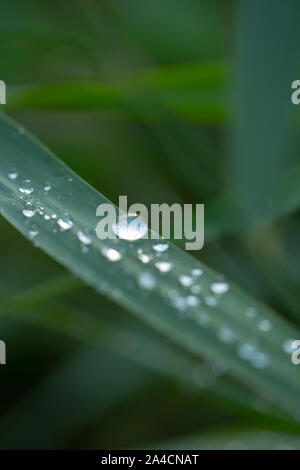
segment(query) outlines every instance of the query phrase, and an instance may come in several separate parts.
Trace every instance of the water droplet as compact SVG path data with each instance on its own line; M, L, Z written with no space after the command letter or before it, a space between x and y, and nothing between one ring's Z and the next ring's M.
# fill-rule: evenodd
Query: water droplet
M68 182L73 182L73 178L71 177L69 177L68 180Z
M19 191L23 194L28 195L32 194L32 193L34 190L33 186L30 180L24 180L21 184L19 188Z
M49 192L52 188L52 187L50 183L46 183L44 186L44 188L43 188L45 192Z
M56 219L57 217L57 215L56 214L52 214L51 217L52 219Z
M196 269L192 269L191 274L192 272L192 275L197 277L202 275L203 274L203 270L199 268L194 268Z
M282 347L284 352L286 352L288 354L292 354L295 349L294 347L293 349L293 341L294 343L295 339L288 339L286 340L285 340Z
M235 341L236 337L234 331L229 328L225 327L223 327L219 329L217 335L219 339L223 342L227 344L231 344Z
M143 253L143 251L142 250L138 250L138 258L142 263L146 264L150 262L151 258L151 256L147 254Z
M25 129L22 127L21 126L18 130L18 132L21 136L22 135L25 133Z
M78 231L77 236L78 240L83 244L86 245L90 245L92 242L92 238L89 233L88 231Z
M269 358L265 353L261 352L257 352L254 357L251 361L252 366L258 369L262 369L267 367L270 363L270 359Z
M253 345L249 343L244 343L239 346L237 351L240 358L247 360L251 360L254 359L256 352L256 347Z
M180 275L179 277L179 281L182 285L186 287L190 287L193 284L194 280L191 276L184 275Z
M208 296L204 298L206 305L211 306L209 307L214 307L218 305L218 301L215 297L211 296Z
M44 218L46 221L50 220L50 216L46 214L44 217Z
M12 168L9 172L8 174L8 178L12 180L13 180L17 179L19 175L17 171L15 170L17 169Z
M29 230L29 235L31 239L35 238L39 233L39 232L35 226L33 227Z
M110 261L115 262L121 260L122 256L120 252L112 248L108 248L106 247L101 250L101 251L104 256Z
M187 295L186 301L188 306L191 307L197 307L200 303L200 299L197 297L193 295L189 295L188 297Z
M57 223L61 230L63 231L71 229L73 226L73 222L69 215L68 216L67 214L62 217L60 217L57 221Z
M147 290L151 290L155 288L156 283L156 279L155 278L151 273L143 272L138 275L137 281L140 287L141 287Z
M169 244L167 243L159 243L152 246L153 250L159 253L163 253L164 252L169 248Z
M135 215L131 215L127 215L121 216L116 224L113 224L112 229L114 233L118 238L129 241L134 241L140 239L146 235L148 231L148 226L141 216Z
M29 218L33 217L36 213L36 209L33 206L31 202L27 202L26 205L26 207L22 212L25 217Z
M229 289L229 284L224 282L215 282L211 284L211 289L215 294L219 294L220 295L226 293Z
M81 247L81 251L84 255L85 254L89 252L89 247L85 245L82 245Z
M161 272L165 273L170 271L172 269L173 265L172 263L165 261L159 261L155 263L156 268Z
M185 298L181 296L178 295L171 299L171 303L175 309L182 311L186 310L187 306L187 303Z
M262 319L258 325L258 329L261 331L266 332L271 330L272 326L272 325L270 321L266 319Z
M192 294L193 294L197 295L201 293L202 289L202 287L200 285L196 284L192 286L190 290Z

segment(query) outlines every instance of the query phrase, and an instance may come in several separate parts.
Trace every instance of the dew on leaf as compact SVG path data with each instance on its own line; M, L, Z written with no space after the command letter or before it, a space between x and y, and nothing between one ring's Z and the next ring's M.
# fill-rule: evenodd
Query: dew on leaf
M77 232L77 237L80 242L85 245L90 245L92 242L92 238L88 232L89 231L81 231L81 230Z
M186 287L190 287L193 284L194 280L191 276L185 275L180 275L179 277L179 281L182 285Z
M165 273L170 271L172 269L173 265L172 263L165 261L159 261L155 263L156 268L161 272Z
M59 226L62 231L70 230L73 226L73 222L70 216L66 214L62 217L60 217L57 221L58 226Z
M168 243L160 243L156 244L152 246L153 250L159 253L163 253L164 252L168 249L169 245Z
M19 175L17 171L15 170L17 169L12 168L9 172L8 174L8 178L12 180L13 180L17 179Z
M32 182L28 179L22 182L19 188L19 191L23 194L28 195L32 194L32 193L34 190L32 183Z
M132 215L124 215L120 217L117 223L112 225L112 229L114 233L118 238L129 241L135 241L142 238L147 234L148 230L148 226L141 216L135 215L137 214Z
M156 284L156 280L154 276L151 273L143 272L138 275L137 281L140 287L141 287L147 290L151 290L155 288Z
M229 284L225 282L215 282L211 284L211 288L212 292L213 292L220 295L226 293L229 289Z
M120 252L115 249L111 248L104 247L101 251L102 253L109 261L114 262L121 260L122 256Z

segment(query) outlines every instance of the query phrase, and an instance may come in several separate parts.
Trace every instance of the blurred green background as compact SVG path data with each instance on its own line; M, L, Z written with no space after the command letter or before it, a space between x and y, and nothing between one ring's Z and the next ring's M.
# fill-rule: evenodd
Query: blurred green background
M7 104L3 109L33 133L78 174L116 204L120 195L127 194L130 203L205 203L205 248L194 255L299 325L300 292L299 212L300 194L299 119L290 101L291 82L299 77L299 2L275 0L123 0L13 0L0 3L0 79L7 83ZM83 288L55 303L42 304L37 310L41 318L73 305L80 311L78 340L70 325L65 325L66 335L27 321L26 315L0 320L0 337L7 342L7 365L0 370L0 448L117 448L149 445L193 434L205 435L219 429L250 429L255 426L270 429L277 426L258 411L250 414L231 403L215 401L210 391L218 382L217 366L214 383L202 383L196 368L187 381L160 369L159 349L144 350L146 338L160 345L164 340L141 325L127 313L90 289ZM65 272L60 266L34 247L1 218L1 244L0 297L27 289ZM87 333L95 316L104 321L107 328L95 343ZM87 331L86 338L81 338L80 331Z

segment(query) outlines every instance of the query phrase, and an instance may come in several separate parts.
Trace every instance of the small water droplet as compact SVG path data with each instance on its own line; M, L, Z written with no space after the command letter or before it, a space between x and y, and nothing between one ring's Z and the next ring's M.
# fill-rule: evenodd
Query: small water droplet
M196 284L192 286L190 290L192 294L193 294L197 295L201 293L202 289L202 287L200 285Z
M52 188L52 187L50 183L46 183L44 186L44 188L43 188L45 192L49 192Z
M115 262L121 260L122 256L120 252L112 248L108 248L106 247L101 250L101 251L104 256L110 261Z
M50 220L50 216L46 214L44 217L44 218L46 221Z
M155 278L151 273L143 272L138 275L137 281L140 287L141 287L147 290L151 290L155 288L156 283L156 279Z
M173 306L175 308L180 311L182 311L186 310L187 306L187 303L185 298L179 295L175 295L174 298L171 299L171 303Z
M225 282L215 282L211 284L211 289L215 294L219 294L220 295L226 293L229 289L229 284Z
M80 242L85 245L90 245L92 242L92 238L88 231L87 230L85 231L78 231L77 233L77 237Z
M186 287L190 287L193 284L194 280L191 276L184 275L180 275L179 277L179 281L182 285Z
M223 327L219 329L217 335L219 339L223 342L227 344L231 344L235 341L236 337L234 331L229 328L225 327Z
M70 230L73 226L73 222L69 215L68 216L67 214L62 217L60 217L57 221L58 226L59 226L62 231Z
M9 171L8 176L8 178L12 180L13 180L17 179L19 175L15 168L13 168Z
M191 275L198 277L202 275L203 274L203 270L199 268L194 268L196 269L192 269L191 273L193 274Z
M146 264L150 262L151 258L151 256L147 254L143 253L143 252L140 248L138 251L138 258L142 263Z
M211 306L209 307L214 307L218 305L218 299L214 298L216 297L210 296L206 296L204 300L205 300L206 305Z
M165 261L159 261L155 263L156 268L161 272L165 273L170 271L172 269L173 265L172 263Z
M38 229L35 226L33 227L29 230L29 235L31 239L35 238L39 233Z
M252 366L258 369L262 369L267 367L270 363L270 359L269 358L265 353L261 352L257 352L254 357L251 361Z
M156 244L152 246L153 250L159 253L163 253L164 252L169 248L169 244L167 243L160 243Z
M191 307L197 307L200 303L200 299L197 297L193 295L189 295L188 297L187 295L186 301L188 306Z
M272 326L272 325L270 321L266 319L262 319L258 325L258 329L261 331L266 332L271 330Z
M239 346L237 351L240 358L247 360L251 360L254 359L256 352L256 347L253 345L249 343L244 343Z
M34 190L33 186L30 180L28 179L29 180L24 180L21 184L19 188L19 191L23 194L28 195L32 194L32 193Z
M114 233L118 238L129 241L134 241L143 238L147 234L148 230L148 226L141 216L135 214L133 215L132 214L121 216L116 224L113 224L112 229Z
M288 339L286 340L285 340L282 347L284 352L286 352L288 354L292 354L295 349L294 347L293 349L293 341L294 343L295 339Z

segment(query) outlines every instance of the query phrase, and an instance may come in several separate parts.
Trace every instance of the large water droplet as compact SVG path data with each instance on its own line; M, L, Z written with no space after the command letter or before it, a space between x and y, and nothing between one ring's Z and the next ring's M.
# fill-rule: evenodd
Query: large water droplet
M32 193L34 190L32 183L30 180L24 180L21 184L19 188L19 191L23 194L28 195L32 194Z
M73 226L73 222L69 215L66 214L58 219L57 222L58 225L62 231L70 230Z
M113 224L112 229L114 233L118 238L129 241L134 241L143 238L147 234L148 230L148 226L141 216L135 215L128 214L130 215L125 215L121 216L116 224Z

